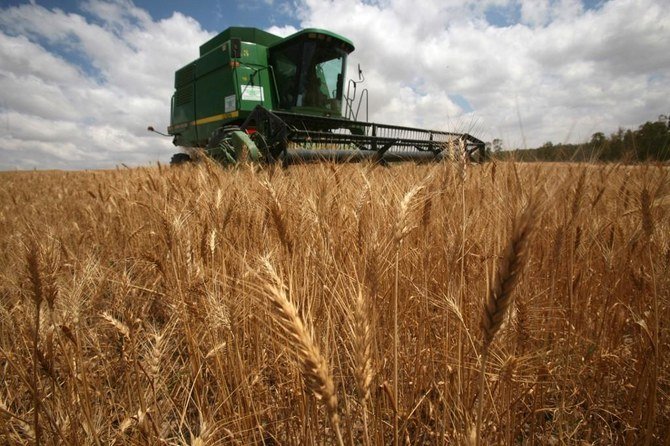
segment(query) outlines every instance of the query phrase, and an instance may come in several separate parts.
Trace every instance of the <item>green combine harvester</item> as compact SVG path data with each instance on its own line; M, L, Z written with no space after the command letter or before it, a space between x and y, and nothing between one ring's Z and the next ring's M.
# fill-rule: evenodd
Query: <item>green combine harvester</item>
M345 73L347 57L354 49L352 42L334 33L319 29L306 29L284 38L254 28L230 27L202 45L199 58L178 70L175 75L175 90L171 106L171 124L167 130L176 146L184 147L187 153L176 153L170 163L177 164L191 161L196 149L203 149L208 156L225 164L233 164L243 161L286 164L325 160L336 162L350 162L368 159L381 163L408 160L418 161L439 160L455 147L471 158L484 158L484 143L471 135L372 123L356 119L365 100L363 110L367 110L367 90L362 90L356 103L356 87L363 79L359 68L359 81L350 80L344 96Z

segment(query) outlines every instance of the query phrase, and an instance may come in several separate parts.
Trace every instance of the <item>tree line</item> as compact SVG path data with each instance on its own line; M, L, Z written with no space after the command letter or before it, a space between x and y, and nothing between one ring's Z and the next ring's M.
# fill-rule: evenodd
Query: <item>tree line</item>
M487 145L487 150L494 159L512 159L520 161L620 161L626 162L645 161L670 161L670 115L660 115L656 121L649 121L641 125L635 130L621 128L608 136L601 132L594 133L589 142L578 144L555 144L551 142L547 142L540 147L531 149L502 150L502 141L497 139Z

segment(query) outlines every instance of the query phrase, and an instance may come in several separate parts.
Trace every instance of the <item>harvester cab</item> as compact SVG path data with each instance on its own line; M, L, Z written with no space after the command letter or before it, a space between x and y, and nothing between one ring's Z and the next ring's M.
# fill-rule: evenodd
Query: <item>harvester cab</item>
M345 71L347 56L354 48L350 41L329 32L314 30L307 30L294 35L269 49L269 67L275 77L278 100L276 109L293 112L329 116L340 116L342 105L342 87Z
M231 27L201 45L199 58L178 70L175 75L175 92L172 98L171 121L168 131L175 145L183 147L193 153L192 148L202 148L208 156L226 164L232 164L242 161L295 163L322 160L344 162L371 159L383 162L402 160L440 160L448 150L459 150L470 156L476 153L484 155L484 143L468 134L436 131L358 121L349 114L342 116L343 105L351 106L352 98L343 98L347 56L354 50L353 42L332 32L318 29L306 29L284 38L253 28ZM172 164L191 160L191 154L180 153L173 156Z

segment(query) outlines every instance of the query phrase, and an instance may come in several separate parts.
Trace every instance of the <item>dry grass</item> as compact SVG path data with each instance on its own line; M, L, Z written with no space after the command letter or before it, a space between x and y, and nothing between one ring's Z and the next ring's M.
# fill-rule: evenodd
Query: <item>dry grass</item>
M670 437L669 362L670 231L668 167L642 166L499 163L475 166L445 163L425 166L316 165L264 170L247 166L226 170L213 165L92 172L25 172L0 175L0 444L391 444L665 444Z

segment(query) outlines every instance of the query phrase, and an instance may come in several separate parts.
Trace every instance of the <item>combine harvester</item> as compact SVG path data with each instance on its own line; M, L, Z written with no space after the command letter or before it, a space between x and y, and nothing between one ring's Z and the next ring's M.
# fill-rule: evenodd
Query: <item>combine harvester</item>
M343 95L347 56L355 49L352 42L342 36L320 29L307 29L284 38L253 28L231 27L202 45L199 58L178 70L175 75L175 90L171 106L171 124L167 130L176 146L184 147L189 153L177 153L172 157L171 164L178 164L192 160L193 149L204 149L206 155L224 164L233 164L243 161L267 163L280 162L287 164L324 160L336 162L351 162L369 159L376 162L441 160L451 150L460 150L469 158L484 159L484 142L468 134L437 131L367 122L367 90L362 90L356 103L356 85L364 80L359 69L359 81L349 80L347 94ZM366 112L366 121L357 120L361 106Z

